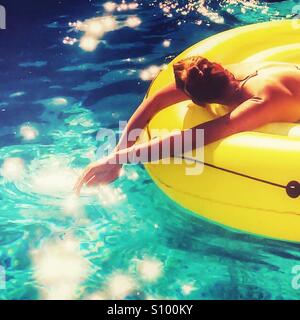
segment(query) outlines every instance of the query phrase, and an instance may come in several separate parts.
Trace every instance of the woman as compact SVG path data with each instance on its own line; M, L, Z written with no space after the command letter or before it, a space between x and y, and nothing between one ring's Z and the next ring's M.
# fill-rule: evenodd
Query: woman
M208 144L239 132L252 130L271 122L296 122L300 120L300 68L294 64L284 63L260 63L255 66L243 63L231 65L226 69L218 63L212 62L200 56L196 56L185 59L174 64L175 82L162 89L154 96L144 101L138 108L129 121L114 152L109 156L88 166L75 186L75 190L78 195L83 185L90 186L100 184L107 184L115 180L119 176L124 158L131 163L135 156L144 152L151 154L150 150L157 147L161 147L168 139L170 143L170 157L178 156L174 141L183 136L187 130L173 134L169 137L160 140L156 139L146 143L135 145L135 141L127 141L128 134L131 130L145 127L149 121L157 112L170 105L186 100L191 100L199 106L204 106L209 103L218 103L229 107L229 111L226 115L199 125L189 129L192 137L192 143L189 143L191 149L196 148L196 129L204 129L204 144ZM160 159L164 156L158 153L155 158L151 155L151 162Z

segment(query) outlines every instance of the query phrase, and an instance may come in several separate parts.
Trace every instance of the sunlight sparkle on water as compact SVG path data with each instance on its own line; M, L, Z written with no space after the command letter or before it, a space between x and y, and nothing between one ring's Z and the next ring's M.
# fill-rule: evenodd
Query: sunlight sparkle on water
M216 23L224 23L224 20L222 16L218 15L218 13L214 11L211 10L206 3L205 0L187 0L186 4L184 5L180 5L178 1L174 0L164 0L166 1L161 1L159 4L160 9L164 12L167 17L172 17L172 12L176 13L178 15L186 16L190 14L191 13L198 13L208 18L212 21Z
M152 80L157 76L161 69L161 67L154 65L149 67L148 68L141 71L140 73L140 77L143 81L147 81Z
M106 32L108 32L116 30L118 27L118 25L116 19L112 16L104 16L106 17L102 17L101 20L100 20L105 31Z
M107 300L110 298L108 298L106 293L104 292L103 292L99 291L101 292L96 292L86 297L85 300Z
M88 52L92 52L99 46L100 40L104 36L106 32L111 32L123 27L127 27L134 28L138 27L142 23L141 19L137 16L130 16L123 22L118 22L114 16L110 15L111 16L103 16L87 19L83 21L69 22L68 25L75 30L83 32L83 34L79 42L79 47L84 50ZM130 10L138 9L138 4L134 2L128 4L123 2L119 5L113 2L107 2L103 5L106 12ZM63 42L66 44L74 44L76 39L68 37L66 37Z
M142 21L141 20L140 18L136 16L131 16L133 17L128 17L126 20L125 25L131 28L134 28L140 25Z
M32 251L31 254L33 259L34 273L35 278L41 287L40 292L43 299L56 299L60 300L65 299L72 299L76 298L76 292L80 284L87 277L89 269L89 264L80 250L80 245L79 241L72 237L68 237L63 240L50 241L46 243L40 248Z
M205 1L203 0L201 4L199 6L197 10L198 12L204 16L208 17L211 21L215 23L222 24L224 23L224 18L217 13L210 10L205 6Z
M137 289L137 284L134 278L129 275L121 273L116 273L111 276L108 280L107 285L107 291L109 294L111 298L119 300L119 299L123 299Z
M128 10L128 4L127 4L124 2L120 4L117 9L119 11L124 11Z
M163 271L163 266L162 262L156 259L152 258L146 258L138 262L138 266L137 268L139 273L141 277L144 281L153 282L157 280L162 275Z
M85 32L88 36L96 38L101 38L103 35L105 31L105 29L102 23L101 18L93 18L91 19L85 20L83 24L81 26L80 31L81 31Z
M83 212L83 208L79 198L75 195L70 195L63 200L62 205L63 213L64 211L65 215L78 217L82 216Z
M171 40L165 39L167 40L164 40L162 45L167 48L170 47L171 44Z
M20 158L6 158L3 163L1 170L1 175L6 179L9 181L16 181L20 180L23 176L25 169L24 160Z
M79 42L80 48L86 51L91 52L95 50L100 42L100 40L106 32L109 32L117 29L118 25L116 19L112 16L105 16L103 17L98 17L87 19L84 22L78 21L75 23L69 23L69 26L75 27L78 30L84 32L84 33Z
M138 8L139 4L135 2L127 3L124 1L119 5L118 6L117 5L115 9L120 12L130 10L134 10Z
M69 193L72 189L78 177L77 173L66 165L63 159L59 159L55 157L51 157L42 161L35 160L35 164L31 170L32 172L29 181L31 188L33 192L41 194L54 195L65 195Z
M183 285L182 285L181 289L183 294L186 295L188 295L193 291L197 289L191 284L185 284Z
M132 10L137 9L139 5L137 4L139 3L132 2L134 3L129 3L128 6L129 9Z
M208 1L202 0L186 0L184 5L180 4L178 0L163 0L158 3L161 10L162 10L166 17L173 17L173 15L178 15L180 20L180 15L185 16L197 13L201 16L201 15L209 19L208 20L218 24L224 24L224 19L215 8L211 8ZM246 14L250 10L255 11L259 10L263 14L268 14L269 10L268 6L262 1L254 0L225 0L219 3L220 7L225 11L231 14L238 9L242 14ZM183 22L179 21L179 25ZM274 15L278 15L275 12Z
M113 2L109 1L110 2L107 2L103 4L104 10L108 12L112 12L116 10L117 6L117 4Z
M53 98L51 102L52 105L55 106L66 106L68 103L67 99L62 97L55 97L57 98Z
M33 140L37 137L39 133L38 130L33 127L29 125L22 125L20 129L20 134L23 138L25 140Z
M13 98L22 96L26 94L24 91L19 91L21 92L16 92L9 95L10 98Z
M101 204L105 206L116 204L120 202L120 201L124 201L126 198L126 194L123 193L121 189L122 188L113 188L112 186L106 185L104 186L100 186L98 194L98 197Z
M91 52L95 50L100 42L100 41L94 38L95 37L87 36L83 36L80 40L80 45L79 43L80 48L88 52Z
M62 169L58 171L54 169L51 170L45 169L38 172L34 178L33 176L32 185L32 189L38 193L53 195L61 193L65 193L70 190L70 186L74 184L69 182L70 180L75 181L73 171L66 171Z
M69 45L73 45L77 42L79 41L75 38L72 38L67 36L67 38L66 36L63 40L63 43Z

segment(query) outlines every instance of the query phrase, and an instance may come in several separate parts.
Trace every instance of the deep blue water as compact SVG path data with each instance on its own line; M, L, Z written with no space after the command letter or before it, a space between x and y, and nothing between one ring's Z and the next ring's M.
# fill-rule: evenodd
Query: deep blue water
M300 291L292 287L292 268L300 262L299 245L266 239L232 231L205 221L192 215L174 203L157 188L141 166L126 166L124 175L111 186L77 200L71 197L71 189L82 168L94 159L97 146L96 135L99 128L110 128L117 131L119 120L127 120L143 98L150 81L145 81L142 72L150 67L166 64L187 47L215 33L245 24L289 17L296 3L292 1L269 3L257 1L206 1L205 9L197 10L203 1L177 1L178 5L172 8L176 1L171 0L153 1L137 1L138 7L109 13L116 19L118 26L103 35L99 44L92 52L87 52L76 43L69 45L62 43L65 37L80 39L84 33L69 26L69 22L80 21L106 15L102 0L52 1L32 1L1 0L7 11L7 30L0 30L0 163L2 167L0 181L0 274L5 275L6 281L0 281L0 299L49 299L53 298L72 299L107 298L145 299L156 298L194 299L299 299ZM125 22L129 20L137 26L128 27Z

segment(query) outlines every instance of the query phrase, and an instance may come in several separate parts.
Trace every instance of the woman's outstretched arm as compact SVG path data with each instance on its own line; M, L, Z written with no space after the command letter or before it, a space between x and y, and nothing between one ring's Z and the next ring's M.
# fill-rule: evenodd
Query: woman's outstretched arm
M175 82L174 82L158 91L154 96L144 100L133 114L124 130L120 139L112 155L107 158L115 157L114 156L118 151L125 150L129 150L136 142L138 135L134 135L134 139L128 139L131 132L136 129L143 130L154 115L162 109L179 102L190 99L190 97L180 89L178 89ZM82 175L78 180L74 188L74 189L78 195L81 188L85 183L88 185L96 184L98 182L94 179L90 179L90 174L98 165L103 160L100 160L88 166L84 171ZM107 183L115 179L119 176L122 164L111 165L107 173L110 172L106 180L102 175L101 181L103 183Z
M204 134L204 145L206 145L234 134L245 131L250 131L271 122L282 121L280 117L280 112L273 108L273 104L266 99L254 97L246 101L231 112L221 117L204 123L187 130L181 131L162 139L150 140L152 141L141 144L135 145L127 149L118 151L115 155L115 162L118 163L127 162L134 162L135 158L141 159L141 155L146 155L149 157L139 162L154 162L165 157L175 157L182 154L182 152L188 152L196 148L199 148L199 141L197 141L197 130L203 130ZM165 145L169 145L170 152L165 153L162 151ZM178 142L183 146L181 150L175 147ZM186 146L187 139L184 138L185 133L191 141ZM159 150L159 152L153 152L153 150Z
M175 157L182 154L182 152L188 152L199 147L197 139L197 129L204 130L204 143L205 145L239 132L252 130L270 122L282 121L280 113L277 108L273 109L273 104L267 99L263 99L255 97L246 101L231 112L222 117L204 123L187 130L179 132L162 139L156 139L142 144L134 145L130 147L116 152L110 156L88 167L80 179L75 187L76 194L79 194L81 187L85 184L88 186L110 183L118 177L122 163L133 162L137 159L141 162L147 163L156 161L165 157ZM187 146L183 144L187 142L183 136L188 132L191 134L188 137L192 140ZM180 140L183 150L176 149L176 143ZM168 153L161 151L166 144L169 144ZM159 152L153 152L153 150L159 150Z
M179 102L190 99L184 92L176 87L175 83L171 83L171 84L162 89L156 94L152 97L145 99L140 105L131 117L128 123L123 132L116 148L116 151L128 148L135 144L137 138L135 135L134 139L128 139L131 132L136 129L140 130L144 129L153 116L162 109Z

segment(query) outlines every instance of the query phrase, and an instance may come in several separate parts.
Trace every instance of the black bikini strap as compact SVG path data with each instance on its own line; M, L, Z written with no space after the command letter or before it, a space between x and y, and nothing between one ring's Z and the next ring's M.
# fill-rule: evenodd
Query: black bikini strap
M249 79L258 75L258 70L256 70L255 73L253 73L247 76L243 79L239 79L236 81L242 82L244 81L243 85L242 83L242 88Z

